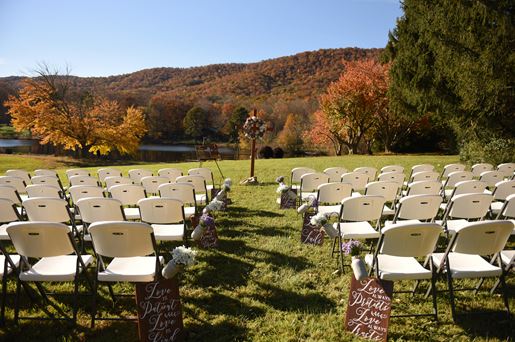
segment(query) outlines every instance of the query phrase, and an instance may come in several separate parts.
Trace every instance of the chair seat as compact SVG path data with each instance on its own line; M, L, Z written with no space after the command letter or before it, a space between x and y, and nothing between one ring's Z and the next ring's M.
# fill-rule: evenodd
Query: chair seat
M150 224L153 229L156 240L161 241L180 241L184 239L184 232L185 228L184 224Z
M156 274L156 258L153 256L146 256L144 257L136 257L114 258L108 266L106 270L98 273L98 280L106 282L150 282L155 280ZM160 256L160 263L163 264L164 258Z
M19 194L20 198L22 202L28 199L29 198L28 194Z
M495 216L498 215L502 208L504 204L503 202L497 201L496 202L492 202L490 208L491 211Z
M454 190L452 189L448 189L444 190L445 199L446 198L450 198Z
M384 205L383 209L382 216L393 216L395 213L395 209L391 209L389 206L385 205Z
M77 257L76 255L63 255L65 256L45 257L41 259L28 270L20 273L20 280L25 281L73 281L76 275ZM83 262L87 266L93 262L93 256L89 255L82 255Z
M505 250L500 253L502 262L507 265L511 263L515 262L515 250Z
M413 257L402 257L380 254L378 257L378 263L379 275L381 279L394 281L401 280L431 279L432 275L431 271L425 268ZM367 254L365 257L365 262L370 266L372 266L373 258L373 254Z
M500 276L502 271L501 268L491 264L478 255L465 254L452 252L454 253L449 253L449 264L452 278L460 279L461 278L471 278L494 277ZM439 265L445 253L433 253L433 261L435 265Z
M209 184L207 185L206 186L207 190L210 192L214 187L214 186Z
M339 214L341 210L341 205L322 205L318 206L318 213L324 213L322 214L330 213L334 213Z
M206 194L195 194L195 198L197 203L200 204L206 204L206 198L207 200Z
M421 223L421 221L416 219L412 219L410 220L400 220L396 221L395 225L406 224L412 224ZM384 222L384 227L389 226L393 224L393 221L388 220Z
M0 225L0 240L10 240L10 238L8 234L7 233L6 229L8 225L9 224L4 224Z
M457 230L458 230L462 227L466 226L467 225L471 223L464 219L457 219L455 220L447 220L446 223L446 227L449 232L453 233Z
M195 207L184 207L184 213L186 218L188 218L195 215L196 212Z
M315 198L316 200L317 196L317 193L315 192L302 192L301 197L302 200L304 201L309 199L310 198Z
M6 260L6 258L4 255L0 255L0 279L3 279L4 273L4 266L3 266ZM20 256L15 254L10 254L9 256L16 267L18 267L20 262ZM10 274L12 272L12 268L10 264L8 264L7 273L8 274Z
M127 220L138 220L141 218L139 208L124 208L124 213Z
M379 238L381 234L373 228L368 222L340 222L340 228L341 234L343 239L360 239ZM338 223L333 224L334 232L336 232L335 236L331 236L329 232L327 233L333 238L338 236Z

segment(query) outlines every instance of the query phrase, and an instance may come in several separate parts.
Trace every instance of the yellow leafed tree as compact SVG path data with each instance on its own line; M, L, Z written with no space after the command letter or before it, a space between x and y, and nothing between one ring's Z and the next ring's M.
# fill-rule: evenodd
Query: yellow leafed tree
M125 110L115 101L86 92L79 93L72 91L70 76L62 76L55 72L51 73L46 67L42 71L38 71L38 77L27 79L18 96L10 96L4 105L8 108L8 113L12 118L12 124L17 131L30 130L34 136L41 137L41 144L48 144L59 145L70 150L79 150L83 157L91 153L106 154L113 150L117 150L123 154L128 154L136 151L143 136L147 130L142 110L132 107Z

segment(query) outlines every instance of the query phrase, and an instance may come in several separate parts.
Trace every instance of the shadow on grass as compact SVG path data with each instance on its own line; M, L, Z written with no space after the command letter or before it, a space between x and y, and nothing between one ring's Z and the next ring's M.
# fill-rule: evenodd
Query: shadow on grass
M284 267L291 268L297 271L301 271L305 269L313 266L313 264L307 261L308 259L304 257L291 256L283 253L256 248L249 248L250 251L255 252L259 252L264 254L264 258L252 256L251 258L257 261L261 261L274 266L278 268L282 268Z
M284 216L280 214L272 211L264 210L252 209L236 206L229 206L229 208L228 212L230 217L236 219L240 218L244 218L248 219L248 218L253 216L266 217L268 218L273 217L282 217Z
M188 334L187 341L207 341L211 342L226 341L241 341L245 339L248 329L241 325L235 323L235 322L228 320L219 321L215 323L198 319L188 325L187 334Z
M312 313L325 313L334 310L336 304L332 301L319 293L314 292L306 294L299 294L292 291L283 290L276 286L260 282L256 282L259 286L267 292L267 296L257 295L253 295L253 298L274 308L281 311L304 311Z
M207 257L208 261L207 267L194 274L192 278L192 283L197 284L201 284L204 286L221 286L225 288L231 288L246 285L248 280L248 274L256 267L250 263L238 259L234 257L214 252L215 254L210 255Z
M262 309L254 306L250 306L243 303L240 300L217 293L210 292L210 293L202 297L185 297L184 301L211 314L216 315L226 315L238 317L242 316L246 319L253 319L256 317L264 315L265 311Z

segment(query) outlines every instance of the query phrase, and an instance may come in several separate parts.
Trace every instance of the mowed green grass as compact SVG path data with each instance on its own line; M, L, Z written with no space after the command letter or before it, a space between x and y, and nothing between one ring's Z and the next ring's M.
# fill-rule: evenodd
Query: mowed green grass
M294 210L280 210L276 203L275 178L280 175L289 176L292 167L305 166L321 171L329 166L343 166L350 170L360 166L372 166L378 168L390 164L399 164L408 169L414 164L431 163L440 171L445 164L459 161L457 156L423 155L404 155L400 156L355 156L256 160L256 172L260 186L239 186L239 181L249 176L250 161L223 161L219 163L225 177L230 177L234 183L230 196L233 202L228 211L215 214L220 244L218 249L198 250L198 263L180 276L184 324L191 341L336 341L359 340L343 330L351 274L348 269L344 275L335 275L336 261L329 256L330 241L326 239L322 247L300 244L301 218ZM438 294L439 323L435 323L429 318L393 318L388 329L391 340L437 340L441 341L504 340L512 338L511 321L502 315L502 299L498 294L491 296L487 290L474 295L470 292L458 292L459 308L472 311L489 310L491 314L466 316L458 324L452 321L447 293ZM13 295L7 301L7 326L1 330L0 339L51 341L56 340L127 341L137 340L137 328L134 322L99 321L95 329L90 329L89 298L81 298L78 326L74 328L63 323L51 322L21 321L19 327L13 326ZM394 297L393 313L404 313L414 311L431 312L431 301L423 298L426 284L416 296L400 295ZM129 316L135 313L134 298L123 300L113 309L105 288L101 291L100 310L107 314L119 312ZM13 167L30 169L47 167L47 161L39 161L31 157L10 159L0 155L0 172ZM163 167L177 167L186 172L189 168L198 167L198 163L136 165L156 171ZM29 300L23 300L22 314L45 316L40 309L30 310ZM515 309L513 297L515 277L508 278L511 308ZM202 164L212 169L219 184L222 179L213 161ZM72 291L72 285L48 285L49 289ZM130 293L134 289L129 284L116 288ZM73 165L63 164L58 172L64 180L64 170ZM407 288L413 284L395 283L395 289ZM126 174L133 165L116 166ZM438 283L438 289L443 290L448 287L442 278ZM14 282L9 280L9 293L14 293ZM70 300L66 299L62 309L70 309ZM486 281L485 290L492 285L492 281ZM166 250L175 245L165 245ZM93 173L99 167L91 167Z

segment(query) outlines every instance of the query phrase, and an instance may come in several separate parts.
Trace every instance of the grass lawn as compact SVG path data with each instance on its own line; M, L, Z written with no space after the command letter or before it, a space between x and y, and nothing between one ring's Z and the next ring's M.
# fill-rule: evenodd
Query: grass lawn
M233 202L228 211L216 214L216 222L220 243L219 249L199 250L198 263L180 276L184 323L191 341L331 341L354 340L353 336L345 332L343 327L351 276L348 270L343 276L333 274L337 263L329 256L330 244L327 239L322 247L300 244L301 217L293 210L279 210L275 201L277 184L273 182L278 175L289 176L291 168L299 166L312 167L320 171L329 166L343 166L350 170L359 166L372 166L378 168L388 164L401 164L407 169L416 164L431 163L440 171L445 164L459 161L457 156L423 155L386 156L354 156L257 160L256 171L260 186L239 186L239 181L248 177L250 161L222 161L220 165L225 177L231 177L234 184L230 196ZM459 323L452 323L447 293L438 293L439 322L435 323L429 318L395 318L390 322L389 335L392 340L426 340L455 341L508 340L513 338L513 314L510 321L502 314L503 304L499 294L492 296L485 290L475 296L469 291L458 293L458 307L467 310L491 310L491 314L466 316ZM52 322L22 321L18 327L13 326L13 295L7 300L7 326L0 330L0 340L52 340L130 341L138 339L136 323L98 321L95 330L89 327L89 299L83 297L80 302L79 323L74 329L64 323ZM69 162L50 158L22 157L0 155L0 174L10 168L25 168L31 170L36 168L57 167L63 180L65 169L74 166ZM393 311L397 313L415 310L431 312L431 299L425 300L421 294L412 297L402 294L394 298ZM163 167L177 167L185 171L193 167L198 167L198 163L137 165L155 171ZM129 315L135 312L135 300L129 298L118 305L117 310ZM104 287L99 308L105 312L113 313L107 292ZM511 309L515 310L514 300L515 276L508 279ZM22 301L23 314L43 315L40 310L29 310L29 301ZM212 169L219 183L221 178L213 161L203 164ZM72 285L60 286L55 285L48 288L72 291ZM446 289L446 281L439 280L438 290ZM118 166L125 174L133 165ZM9 280L9 293L14 293L14 282ZM395 283L395 289L412 285ZM489 280L484 287L488 288L493 284ZM128 285L124 289L132 292L132 287Z

